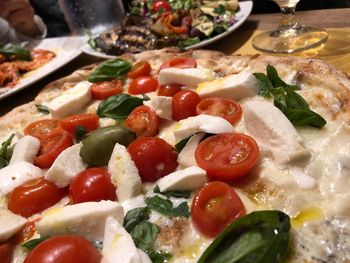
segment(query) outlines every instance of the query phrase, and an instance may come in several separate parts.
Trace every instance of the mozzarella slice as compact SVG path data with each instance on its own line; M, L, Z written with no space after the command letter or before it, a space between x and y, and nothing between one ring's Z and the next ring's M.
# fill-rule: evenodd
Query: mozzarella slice
M244 98L251 97L257 94L259 90L259 86L257 80L251 72L244 71L237 74L224 77L215 80L210 82L200 83L196 90L196 91L202 98L217 97L227 98L235 100L239 100Z
M41 236L50 236L66 234L75 234L86 238L92 241L102 241L103 239L105 224L107 218L112 217L120 223L122 224L124 215L122 206L118 202L108 201L102 201L98 202L86 202L67 206L60 208L52 208L43 213L41 220L36 223L36 229Z
M18 162L25 161L23 162L33 163L34 159L36 156L38 152L40 147L40 143L39 139L29 135L25 136L19 140L17 142L14 147L12 156L10 161L10 165L11 164Z
M108 169L112 179L112 183L116 186L116 192L118 200L122 202L130 198L137 196L141 194L142 182L137 168L135 164L130 155L124 146L117 143L114 147L111 157L108 164Z
M310 152L301 145L302 140L301 138L292 124L282 112L270 102L264 101L254 101L249 101L244 104L244 121L247 131L256 139L258 143L271 151L274 159L278 164L289 164L297 161L304 160L310 156Z
M124 211L125 216L127 212L133 209L141 207L146 207L145 198L143 195L139 195L139 196L128 199L121 203L121 206L122 204Z
M146 101L143 102L143 104L153 109L159 117L163 119L172 120L172 97L163 96L160 96L152 98L150 100Z
M198 145L200 141L204 136L206 134L202 133L200 133L192 136L178 155L177 162L184 167L197 166L197 163L195 157L195 152Z
M191 191L196 190L202 187L207 182L206 171L196 166L191 166L191 167L171 173L164 177L158 180L157 184L161 192L168 191Z
M29 163L25 162L17 162L7 166L0 170L0 192L3 196L9 193L17 187L21 185L27 181L38 178L43 176L42 170L39 168Z
M183 69L177 68L168 68L164 69L159 72L158 81L160 85L170 84L175 83L190 86L196 86L201 83L204 82L209 81L214 79L215 75L215 74L212 70L203 68L187 68Z
M156 136L164 140L171 145L173 145L173 147L176 143L174 134L173 130L175 129L173 128L177 126L177 123L172 121L168 121L164 120L165 121L160 122L159 131L157 135Z
M132 238L128 232L122 227L118 221L111 217L106 219L104 239L102 253L102 263L114 263L119 260L122 260L123 263L141 263L152 262L147 255L141 254L135 245Z
M91 83L87 81L84 81L77 84L72 88L66 91L60 96L54 99L46 105L47 106L53 118L62 118L79 111L87 104L91 101L91 93L90 91Z
M187 118L180 121L175 125L174 129L175 141L178 142L186 138L195 133L200 132L216 134L227 133L234 133L234 128L228 121L221 117L203 114L201 114L196 116Z
M11 237L19 231L24 225L27 221L24 217L17 215L6 209L0 209L0 226L1 224L0 231L0 242L5 241Z
M54 183L61 188L65 187L69 184L73 177L82 171L86 169L87 165L80 156L79 153L81 148L81 144L76 144L61 152L61 153L56 159L45 175L45 179Z

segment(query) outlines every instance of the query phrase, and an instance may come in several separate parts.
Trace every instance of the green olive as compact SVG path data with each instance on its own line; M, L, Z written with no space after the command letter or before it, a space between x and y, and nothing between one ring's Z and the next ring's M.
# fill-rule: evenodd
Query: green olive
M80 155L84 161L91 165L96 166L102 166L107 165L111 155L114 147L116 143L126 146L132 142L135 138L135 134L129 130L121 126L111 126L97 129L87 135L82 141L83 146L80 151Z

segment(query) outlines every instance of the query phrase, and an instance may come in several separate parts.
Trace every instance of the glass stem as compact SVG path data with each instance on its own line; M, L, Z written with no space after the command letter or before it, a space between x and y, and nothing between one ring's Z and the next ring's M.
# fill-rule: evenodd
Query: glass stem
M295 28L299 25L298 24L295 17L295 12L296 6L291 6L293 7L280 7L282 15L282 18L280 22L279 29L284 31L285 30Z

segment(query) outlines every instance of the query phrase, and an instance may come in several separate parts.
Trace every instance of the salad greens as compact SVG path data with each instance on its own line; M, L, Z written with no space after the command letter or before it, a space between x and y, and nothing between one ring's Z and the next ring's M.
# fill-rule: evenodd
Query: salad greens
M315 112L310 109L308 103L295 91L301 89L295 85L290 85L284 82L279 76L276 69L272 66L268 65L266 69L267 74L259 73L253 73L259 83L260 87L259 95L265 97L274 99L274 105L281 110L284 114L291 122L295 126L313 126L318 128L322 128L326 124L326 120L321 116Z
M33 58L31 58L31 54L29 50L23 47L11 44L5 44L7 45L0 44L0 54L1 54L8 58L11 57L13 57L20 60L25 60L29 61Z

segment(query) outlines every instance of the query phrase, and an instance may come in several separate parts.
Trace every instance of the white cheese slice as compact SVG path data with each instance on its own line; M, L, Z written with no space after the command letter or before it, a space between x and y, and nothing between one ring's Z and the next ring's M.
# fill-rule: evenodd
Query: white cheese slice
M29 163L33 163L34 159L36 156L38 152L40 147L40 143L39 139L29 135L25 136L19 140L17 142L14 147L10 163L11 164L18 162L24 161Z
M119 260L122 260L123 263L141 263L152 262L147 255L141 254L139 250L135 245L132 238L128 232L122 227L118 221L111 217L106 220L105 226L105 230L103 246L102 253L102 259L101 263L114 263Z
M196 190L202 187L207 182L206 171L197 166L192 166L169 174L162 178L157 181L157 185L158 185L161 192L168 191L191 191Z
M143 195L141 195L128 199L121 203L121 206L122 204L124 211L125 216L127 212L133 209L141 207L146 207L145 198Z
M195 166L197 166L197 163L195 157L195 152L198 145L200 141L203 137L206 134L204 133L200 133L192 136L178 155L177 161L179 165L186 167Z
M227 133L234 133L234 128L228 121L221 117L203 114L201 114L196 116L190 117L179 121L174 127L174 131L175 139L176 143L186 138L195 133L200 132L216 134Z
M17 187L21 185L27 181L38 178L43 176L42 170L39 168L29 163L25 162L17 162L0 169L0 194L5 195L9 193Z
M61 96L57 97L47 104L47 106L53 118L63 118L71 114L79 112L81 109L91 101L91 93L90 91L91 83L87 81L82 81L74 86L74 87L64 92Z
M209 81L214 79L215 75L215 74L212 70L204 68L187 68L183 69L177 68L167 68L165 69L164 69L159 72L158 81L160 85L170 84L174 83L179 84L190 86L196 86L201 83L204 82Z
M157 135L156 136L164 140L171 145L173 145L173 147L176 143L174 133L173 131L175 126L177 126L177 122L164 120L165 121L160 122L159 131Z
M45 175L45 179L54 183L61 188L66 187L71 181L73 177L87 168L87 165L80 156L79 154L82 144L76 144L61 152L61 153L56 159Z
M102 118L99 118L100 127L105 127L112 126L116 125L117 122L113 119L106 117Z
M163 119L172 120L172 97L163 96L160 96L152 98L150 100L146 101L143 102L143 104L149 107L155 111L157 115L158 116Z
M218 97L227 98L235 100L239 100L245 98L254 96L258 93L259 89L258 83L252 72L244 71L237 74L224 77L208 82L202 83L197 87L196 91L200 96L201 98Z
M99 202L86 202L67 206L59 208L52 208L43 213L41 220L36 223L36 229L41 236L49 236L69 234L73 234L81 236L91 241L102 241L103 239L105 224L107 217L113 217L122 225L124 213L122 207L118 202L108 201L101 201Z
M301 138L292 124L282 112L270 102L266 101L257 101L253 100L245 103L244 106L244 121L247 131L256 139L258 143L271 151L273 158L277 164L290 164L294 162L303 161L307 160L310 156L310 152L302 146L302 140Z
M6 209L0 209L0 242L6 241L8 239L18 232L24 225L27 221L24 217L17 215Z
M116 192L118 200L122 202L130 198L137 196L141 194L142 182L137 168L135 164L130 155L124 146L117 143L114 147L111 157L108 164L108 170L111 175L112 182L116 187Z

